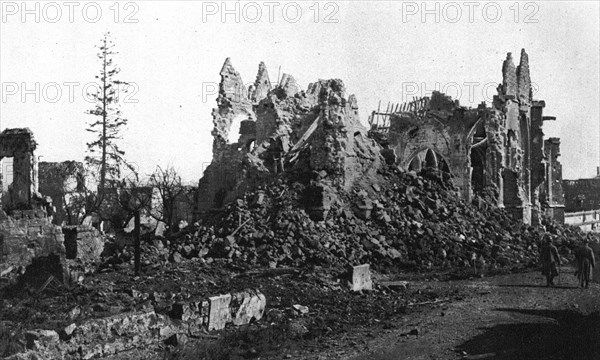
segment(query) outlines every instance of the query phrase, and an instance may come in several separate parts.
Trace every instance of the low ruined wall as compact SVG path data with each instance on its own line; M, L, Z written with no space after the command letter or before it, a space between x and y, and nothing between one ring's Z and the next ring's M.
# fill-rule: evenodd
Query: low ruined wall
M76 226L66 226L62 228L67 259L78 259L84 262L92 262L98 260L104 248L105 241L98 230L90 226L80 225Z
M181 335L185 336L196 336L208 330L221 330L229 323L238 326L248 324L252 321L261 319L265 311L266 297L257 290L247 290L242 292L211 297L204 300L180 302L173 305L169 316L156 313L152 308L142 311L128 312L104 318L89 320L79 324L74 323L59 332L51 330L35 330L25 333L28 352L13 355L7 359L13 360L38 359L87 359L105 357L136 348L140 348Z
M53 270L51 274L63 281L67 279L66 256L63 234L60 227L53 225L48 218L27 218L15 219L10 217L0 221L0 272L10 272L10 269L18 270L26 268L34 262L34 259L41 259L46 258L52 255L57 257L59 264L61 270Z

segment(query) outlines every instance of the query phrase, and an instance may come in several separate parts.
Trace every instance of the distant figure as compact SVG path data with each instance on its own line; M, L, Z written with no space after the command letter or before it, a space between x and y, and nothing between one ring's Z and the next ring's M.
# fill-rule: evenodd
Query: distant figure
M561 264L561 263L557 248L552 244L552 240L551 235L547 234L545 237L545 241L541 248L540 259L542 266L542 274L546 276L546 286L554 286L554 282L553 280L558 274L558 268Z
M576 255L577 264L578 268L576 273L581 287L585 287L587 289L589 286L589 282L592 277L592 270L595 266L595 259L593 250L590 248L588 239L584 239L581 247L577 250Z

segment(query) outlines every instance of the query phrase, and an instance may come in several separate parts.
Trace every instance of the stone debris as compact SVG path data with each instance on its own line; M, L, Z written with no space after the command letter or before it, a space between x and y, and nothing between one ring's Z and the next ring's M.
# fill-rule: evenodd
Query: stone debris
M260 320L265 312L267 298L258 290L247 290L242 292L211 297L206 301L191 301L174 303L168 317L153 310L130 312L117 311L118 314L102 318L88 320L80 324L73 323L64 328L60 334L52 330L33 330L25 332L26 348L42 358L88 359L106 356L152 344L158 340L163 341L169 345L177 346L185 343L188 336L196 336L208 330L221 330L229 323L239 326ZM25 352L12 359L30 358Z
M9 269L22 269L23 274L29 268L28 280L32 280L34 284L43 283L50 274L60 281L69 281L64 239L61 228L52 224L48 218L23 219L17 220L10 218L0 222L0 236L3 248L3 256L0 268L6 275L10 275Z
M230 308L229 308L231 300L231 294L224 295L216 296L209 298L209 309L208 330L220 330L224 328L227 323L231 322L232 318Z
M301 305L297 304L292 306L295 311L300 315L303 315L308 314L309 310L310 309L306 306Z
M373 290L373 282L372 284L370 269L369 264L363 264L365 265L354 266L352 270L352 285L351 287L352 291Z
M406 104L390 112L388 129L372 122L370 132L359 122L357 97L348 95L340 79L320 80L301 90L293 76L285 73L277 85L271 85L265 63L260 63L255 82L248 89L228 58L222 68L217 106L213 111L213 158L198 186L194 223L180 222L178 232L156 230L160 237L148 232L141 243L143 275L129 281L88 282L81 274L92 272L87 265L102 257L98 272L103 275L129 269L134 256L132 246L120 236L108 237L108 243L89 227L82 226L59 228L51 225L50 203L36 195L35 143L28 129L15 129L1 133L0 158L19 149L19 158L30 165L18 188L28 196L27 211L9 207L0 212L0 241L10 252L0 268L3 276L34 266L54 269L54 278L68 280L67 264L78 285L70 290L75 297L84 294L85 305L66 308L58 330L34 330L27 333L27 351L12 358L91 358L105 356L162 341L175 347L185 343L187 338L233 326L251 324L262 319L283 329L291 338L322 335L342 326L340 319L371 324L402 312L411 306L449 301L430 293L420 294L411 302L396 297L409 289L408 281L374 283L370 273L411 271L478 276L536 266L539 244L546 231L554 235L562 257L572 258L571 250L582 236L579 231L552 222L560 217L561 190L546 186L540 173L523 168L526 159L536 170L541 165L556 166L552 176L560 177L557 139L542 144L541 109L546 105L530 98L527 54L522 54L520 68L515 67L510 56L504 64L503 81L492 109L467 109L441 93ZM258 281L280 289L283 282L293 297L269 299L269 311L266 307L266 296L258 290L244 290L211 297L195 292L194 286L210 287L212 295L233 291L215 284L226 277L204 278L204 272L227 266L230 281ZM469 145L489 162L476 164L446 148L417 153L439 122L444 124L441 137L454 138L459 149ZM533 152L525 155L510 130L516 130L514 118L521 111L534 122ZM546 199L553 210L537 208L539 199ZM163 290L147 282L167 282ZM238 122L240 134L230 133ZM546 229L529 225L544 223ZM404 335L419 335L418 329ZM327 301L314 301L327 295ZM470 170L477 170L473 179Z
M278 178L242 195L219 213L190 228L182 237L169 239L171 247L180 248L187 245L193 248L190 258L199 257L208 263L220 258L232 262L267 266L342 265L372 264L377 270L388 267L433 269L437 267L444 268L471 269L475 266L484 272L507 268L532 266L537 262L538 245L544 231L521 224L501 209L490 204L484 209L456 198L456 191L444 173L433 169L427 169L418 174L393 168L383 168L373 177L364 179L349 191L335 190L331 208L324 220L313 220L308 211L303 210L306 193L315 191L291 177ZM549 226L550 231L562 237L565 249L572 241L557 227ZM366 213L363 208L366 203L371 204L370 212ZM378 184L379 191L373 190L372 183ZM476 264L472 264L473 253L478 260ZM234 237L228 236L239 228Z
M246 290L246 291L232 294L232 299L230 305L230 309L232 316L232 323L237 326L248 324L254 321L259 321L263 316L266 306L266 297L259 291Z
M533 99L528 54L522 48L518 67L514 64L512 54L508 53L502 68L502 81L499 85L491 107L483 103L476 108L468 108L444 94L434 90L431 97L416 98L404 104L388 104L385 111L379 108L370 115L370 133L386 151L386 161L395 163L403 169L418 171L425 167L435 167L452 174L452 181L462 199L470 202L476 194L492 193L490 200L504 208L515 218L527 224L539 225L544 217L549 217L560 223L564 221L565 202L562 186L562 168L558 158L560 154L560 140L556 138L544 139L543 127L544 121L556 119L544 115L545 102Z

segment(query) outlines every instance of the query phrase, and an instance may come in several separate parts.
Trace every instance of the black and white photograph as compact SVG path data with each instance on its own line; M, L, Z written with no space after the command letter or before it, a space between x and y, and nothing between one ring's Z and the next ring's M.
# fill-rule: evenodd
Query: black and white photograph
M106 0L0 0L0 358L13 360L94 359L125 360L600 360L600 1L468 1L298 0L294 1Z

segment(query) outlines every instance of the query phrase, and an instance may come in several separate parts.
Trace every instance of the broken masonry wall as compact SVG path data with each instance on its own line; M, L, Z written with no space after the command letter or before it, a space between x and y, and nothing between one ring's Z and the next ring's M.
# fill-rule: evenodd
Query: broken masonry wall
M261 62L255 83L250 89L246 89L241 75L234 68L229 57L224 63L220 73L221 78L217 100L217 107L212 110L213 124L213 158L211 163L205 170L202 178L200 179L194 202L194 218L211 209L220 207L244 191L243 183L250 174L243 168L256 160L247 155L255 145L257 129L255 110L256 103L262 99L271 88L266 67ZM234 134L230 134L235 121L240 121L240 132L237 142L229 142Z
M219 87L219 94L217 98L217 108L213 109L212 114L214 127L212 131L213 138L213 158L211 163L205 170L196 195L197 211L204 211L223 201L227 191L234 190L238 181L237 175L244 153L238 150L238 146L229 142L231 128L234 121L251 120L255 119L251 101L248 97L243 80L238 72L233 68L230 58L227 57L220 72L221 80ZM249 127L245 124L244 129Z
M493 106L506 114L507 148L502 179L503 183L503 202L507 211L527 224L531 223L531 180L530 176L531 168L531 102L531 84L529 72L528 55L522 49L519 67L515 67L511 53L508 53L502 69L503 81L498 90L498 95L494 96Z
M285 166L300 172L320 172L322 180L329 186L349 188L357 178L379 167L382 159L379 146L367 136L367 131L359 121L356 97L345 98L345 88L342 80L321 80L310 85L306 91L301 91L291 74L284 74L275 88L271 88L266 67L261 62L254 86L246 94L238 89L243 82L228 58L221 71L221 82L217 108L213 110L214 136L213 159L200 180L196 198L195 218L211 209L220 207L236 198L255 185L261 179L266 179L273 176L281 166L274 159L285 157ZM235 118L246 118L241 123L238 143L229 143L231 126ZM233 91L241 92L241 96L230 96ZM299 156L299 151L304 151L303 156ZM329 199L327 194L321 198Z
M0 248L0 271L9 273L17 270L21 273L25 273L25 278L37 273L38 280L47 275L52 275L61 281L68 281L68 269L66 263L66 254L63 235L61 229L51 223L52 218L48 216L48 212L51 207L51 199L42 197L38 192L38 176L37 159L34 153L37 145L31 131L26 129L6 129L0 135L0 158L7 157L13 157L13 181L7 197L8 201L2 204L3 208L7 210L10 216L0 209L0 237L2 241Z
M219 161L224 151L226 151L231 128L234 121L251 120L255 120L254 112L252 107L252 103L248 96L247 90L240 75L233 67L229 58L227 58L220 72L221 80L219 87L219 94L217 100L218 107L213 110L212 114L214 127L212 133L214 138L213 143L213 160Z
M27 127L22 129L7 129L0 133L0 159L7 157L13 157L13 180L11 185L7 194L3 194L2 207L9 212L16 209L21 210L30 209L38 187L38 182L37 159L34 154L37 145L34 139L33 134Z
M425 107L401 106L402 111L391 114L387 141L396 158L397 164L407 170L421 168L430 152L444 160L453 176L453 184L458 188L463 199L470 200L473 193L482 189L491 189L497 200L497 205L503 207L516 218L526 223L539 223L542 206L539 200L541 191L546 180L546 155L544 151L543 116L544 102L532 100L531 84L528 54L522 49L518 67L514 64L512 54L508 53L502 67L502 82L499 86L491 108L481 105L476 109L461 107L446 95L433 91L431 99L425 98Z
M269 78L268 73L266 66L264 62L259 62L259 68L255 82L250 97L252 102L257 103L266 97L268 93L272 90L272 86Z
M564 223L565 203L565 197L562 184L562 166L558 159L560 155L560 139L552 137L544 141L544 152L547 158L545 166L547 172L543 189L541 193L541 200L543 207L544 215L560 223Z
M492 188L496 197L496 205L500 207L504 207L504 190L503 173L506 154L506 147L507 139L505 127L506 123L506 117L504 113L494 109L485 112L482 116L487 140L487 147L485 157L485 175L488 188Z
M306 92L301 91L293 76L284 73L279 84L263 99L255 106L255 110L257 118L256 125L256 145L264 144L272 138L279 138L283 141L282 145L284 151L290 150L291 144L298 141L316 117L318 113L318 90L314 88L316 84L310 84Z
M345 87L342 80L334 80L320 81L312 86L308 92L312 94L318 94L320 113L319 125L310 139L311 148L310 157L310 164L311 170L319 172L323 171L327 172L327 179L334 186L349 190L357 177L365 175L370 170L378 168L383 160L380 154L380 148L372 139L368 137L366 128L360 123L358 115L358 105L356 99L353 95L345 99Z
M62 231L64 238L64 242L67 259L72 260L77 259L85 263L89 263L94 262L99 259L104 247L105 242L99 231L91 226L81 225L63 226Z
M53 225L48 218L43 217L41 218L26 218L16 219L10 218L0 221L0 238L2 238L2 246L0 250L0 271L4 272L17 271L19 268L24 270L29 266L37 259L44 259L52 257L56 257L58 261L60 272L53 269L47 275L52 275L61 281L66 282L68 279L68 271L66 263L66 252L64 244L64 238L60 227ZM41 278L44 274L40 273L37 277ZM42 271L45 269L38 269Z
M541 221L541 217L544 216L544 206L540 200L540 195L543 191L545 182L548 176L546 172L546 159L543 128L543 109L546 104L542 101L533 101L531 109L531 135L530 139L531 157L530 171L531 177L531 191L532 213L532 224L539 224Z
M398 165L408 171L415 165L417 169L421 168L420 164L414 165L414 160L418 163L422 162L420 157L423 152L432 151L435 157L439 157L438 164L443 160L448 166L449 170L453 175L452 181L463 198L470 199L472 191L471 185L470 148L473 144L473 129L481 117L479 110L467 109L459 106L449 97L444 94L434 91L430 100L427 98L427 105L422 112L407 111L391 115L388 139L390 147L396 153Z

